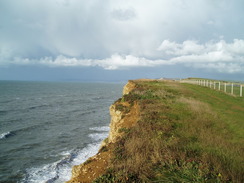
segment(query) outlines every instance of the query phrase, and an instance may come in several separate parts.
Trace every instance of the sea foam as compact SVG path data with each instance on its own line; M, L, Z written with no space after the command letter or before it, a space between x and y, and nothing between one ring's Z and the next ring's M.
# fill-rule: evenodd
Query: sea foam
M9 137L10 136L14 135L12 132L8 131L9 132L5 132L1 134L0 135L0 139L5 139Z
M97 141L101 141L106 138L107 138L108 134L109 133L95 133L87 135L94 140Z
M89 157L93 156L98 152L100 145L101 141L107 137L108 135L109 127L105 126L101 126L103 127L94 127L89 129L93 131L102 132L100 133L92 133L88 135L91 139L92 137L93 142L82 149L80 150L74 150L61 152L59 155L63 157L60 160L53 163L44 165L39 167L35 167L28 169L27 169L25 178L20 182L24 183L28 182L29 183L62 183L71 179L71 174L72 170L72 166L81 164L86 161Z
M107 126L103 126L99 127L95 127L89 128L91 130L96 131L107 132L111 129Z
M62 152L61 155L63 155L62 159L53 163L44 165L39 167L35 167L28 169L27 169L25 178L20 182L23 183L62 183L66 181L70 180L71 176L72 168L74 165L78 165L86 161L89 157L93 156L97 153L99 149L100 143L92 143L94 144L90 144L81 150L79 151L75 150Z

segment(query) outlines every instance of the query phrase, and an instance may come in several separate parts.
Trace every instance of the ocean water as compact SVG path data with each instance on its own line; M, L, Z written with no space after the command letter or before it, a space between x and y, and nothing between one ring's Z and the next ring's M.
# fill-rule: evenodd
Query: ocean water
M122 88L124 84L98 83L70 83L38 82L28 82L0 81L0 183L10 183L14 182L27 183L59 183L64 182L70 179L72 166L77 165L83 162L89 157L97 153L102 140L108 136L110 119L109 112L109 106L122 95Z

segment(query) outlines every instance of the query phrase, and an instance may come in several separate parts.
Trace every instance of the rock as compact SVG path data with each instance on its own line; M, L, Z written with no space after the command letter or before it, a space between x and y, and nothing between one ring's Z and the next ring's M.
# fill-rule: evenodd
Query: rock
M127 81L129 82L124 86L123 91L123 95L129 94L129 92L133 90L135 87L135 83L131 81Z

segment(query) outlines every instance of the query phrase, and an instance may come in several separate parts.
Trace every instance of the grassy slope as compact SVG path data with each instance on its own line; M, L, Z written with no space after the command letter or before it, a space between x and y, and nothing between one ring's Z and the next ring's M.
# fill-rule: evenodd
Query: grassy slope
M244 182L243 151L244 134L243 130L244 114L244 98L230 96L223 93L196 85L186 84L175 82L143 81L134 81L136 84L136 89L119 100L127 101L132 105L136 100L140 107L140 119L136 126L130 129L122 129L124 136L114 146L114 157L110 163L110 169L102 176L93 182Z

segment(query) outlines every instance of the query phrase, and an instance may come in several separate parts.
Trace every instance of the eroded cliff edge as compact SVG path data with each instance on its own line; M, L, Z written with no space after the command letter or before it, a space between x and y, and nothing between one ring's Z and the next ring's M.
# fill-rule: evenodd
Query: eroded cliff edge
M117 140L119 138L123 135L123 130L129 129L131 127L139 120L139 108L136 102L132 103L123 101L123 96L126 95L135 88L136 84L132 81L128 81L128 83L124 86L123 90L123 94L122 98L114 102L109 108L111 117L110 126L109 136L102 143L99 152L94 156L89 158L87 161L80 165L74 166L72 169L72 176L71 180L66 183L87 183L91 182L100 176L105 173L105 172L109 167L109 162L111 159L113 154L112 152L114 148L114 144Z
M223 94L219 91L215 91L196 85L184 84L170 80L144 80L129 81L124 88L123 94L122 98L118 99L110 108L111 120L109 137L103 141L100 151L95 156L90 158L83 164L73 168L73 176L70 182L92 182L97 183L112 182L117 183L142 182L244 182L244 166L239 162L244 162L243 143L239 132L243 131L244 107L243 99ZM234 132L229 123L234 124L238 124ZM220 103L220 101L229 101L225 103ZM227 103L230 107L225 107Z

